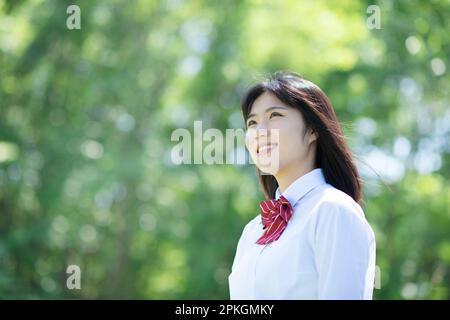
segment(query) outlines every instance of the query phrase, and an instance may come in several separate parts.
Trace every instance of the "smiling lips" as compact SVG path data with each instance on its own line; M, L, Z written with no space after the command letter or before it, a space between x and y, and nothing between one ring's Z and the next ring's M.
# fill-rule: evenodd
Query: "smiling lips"
M257 154L259 155L263 154L267 154L278 145L276 144L266 144L257 147Z

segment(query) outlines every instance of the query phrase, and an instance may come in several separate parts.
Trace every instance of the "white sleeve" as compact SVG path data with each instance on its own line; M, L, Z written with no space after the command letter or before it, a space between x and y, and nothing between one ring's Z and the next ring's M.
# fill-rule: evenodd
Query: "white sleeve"
M314 252L316 265L319 277L318 294L318 299L372 299L375 273L375 238L372 230L365 218L361 208L357 204L347 203L331 202L321 204L316 221Z

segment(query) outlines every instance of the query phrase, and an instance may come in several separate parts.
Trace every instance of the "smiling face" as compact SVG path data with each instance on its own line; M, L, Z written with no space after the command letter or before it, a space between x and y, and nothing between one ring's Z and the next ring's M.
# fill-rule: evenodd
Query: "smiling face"
M262 172L273 175L277 178L287 175L297 175L303 171L307 171L314 166L315 146L316 135L312 130L307 128L305 121L300 111L285 104L274 95L265 91L253 102L247 121L246 146L254 162Z

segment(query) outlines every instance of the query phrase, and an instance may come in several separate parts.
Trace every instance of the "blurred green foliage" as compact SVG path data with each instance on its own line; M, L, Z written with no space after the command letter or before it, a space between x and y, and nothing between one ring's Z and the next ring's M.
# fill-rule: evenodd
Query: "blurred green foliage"
M253 166L224 165L173 165L170 160L171 134L177 127L192 130L193 120L202 120L205 128L242 128L239 101L247 86L268 72L283 69L297 71L323 88L331 99L358 161L365 183L363 208L377 236L377 262L381 275L381 286L373 295L379 299L449 299L450 229L450 110L449 105L450 1L260 1L256 0L234 1L120 1L0 0L0 298L80 298L207 299L229 298L227 278L243 226L256 215L262 197ZM82 269L81 291L66 289L66 268L73 263ZM67 5L75 3L81 7L81 30L67 30ZM381 13L381 29L367 28L367 6L377 4Z

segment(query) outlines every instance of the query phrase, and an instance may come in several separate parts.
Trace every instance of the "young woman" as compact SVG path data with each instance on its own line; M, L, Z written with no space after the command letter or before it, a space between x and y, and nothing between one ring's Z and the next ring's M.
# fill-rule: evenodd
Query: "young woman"
M318 86L294 73L277 72L266 81L250 88L242 102L242 110L247 130L246 146L256 166L263 191L267 200L260 203L260 213L246 225L239 240L229 280L230 299L371 299L375 274L375 236L360 207L361 193L360 178L330 101Z

